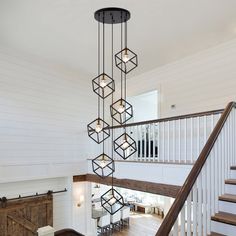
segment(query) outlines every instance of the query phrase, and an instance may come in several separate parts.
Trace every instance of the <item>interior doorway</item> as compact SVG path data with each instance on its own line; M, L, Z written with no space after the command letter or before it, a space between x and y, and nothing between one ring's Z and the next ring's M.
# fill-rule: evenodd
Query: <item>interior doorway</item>
M152 91L151 91L134 96L130 97L128 97L128 101L132 104L133 108L134 115L130 122L138 122L148 120L157 119L159 118L158 105L158 91L156 90Z

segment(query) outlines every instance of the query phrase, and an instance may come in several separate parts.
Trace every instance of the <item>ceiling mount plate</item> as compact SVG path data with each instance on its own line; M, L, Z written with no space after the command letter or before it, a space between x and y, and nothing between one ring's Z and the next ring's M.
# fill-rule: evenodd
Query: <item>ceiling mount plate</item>
M125 22L129 20L130 18L130 13L128 10L120 8L110 7L112 8L104 8L97 10L94 14L95 19L99 22L109 24L116 24Z

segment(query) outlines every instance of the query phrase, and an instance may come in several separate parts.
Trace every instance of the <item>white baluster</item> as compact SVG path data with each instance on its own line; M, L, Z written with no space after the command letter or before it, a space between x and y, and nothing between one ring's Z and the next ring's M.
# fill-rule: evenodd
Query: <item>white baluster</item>
M233 135L233 165L235 165L236 164L236 160L235 162L236 158L235 154L236 156L235 148L236 144L235 140L236 142L235 136L236 130L235 121L236 115L235 117L236 110L234 107L233 109L233 133L232 131Z
M195 159L194 157L193 148L193 118L190 118L190 123L191 121L190 126L190 151L191 159L191 163L193 163Z
M181 211L181 218L180 216L181 220L181 225L180 223L181 226L181 230L180 228L181 232L181 236L185 236L185 205L184 205Z
M162 123L163 128L162 126L163 130L162 133L162 150L163 158L163 162L165 162L165 158L166 160L165 155L165 141L166 137L165 132L165 122Z
M196 155L198 158L200 151L200 117L197 117L197 155Z
M198 216L197 221L198 227L197 232L198 230L198 236L202 235L202 177L201 172L198 177L197 180L197 189L198 195L197 193L198 200L198 204L197 208L198 212Z
M219 140L217 139L215 144L213 148L214 150L214 158L213 156L214 162L214 167L212 168L215 168L215 187L214 191L215 195L215 212L218 212L218 195L219 197L218 188L219 177L218 172L219 174L218 165L218 148L219 142L218 142Z
M133 160L138 161L138 142L139 138L138 133L138 127L137 126L133 126L133 137L136 142L137 151L135 152L133 156Z
M209 156L206 162L207 170L206 174L207 178L207 184L206 182L207 186L206 190L207 192L207 234L210 234L211 230L211 190L210 192L211 188L211 174L210 170L211 172L210 163L211 163L210 156Z
M167 162L170 162L170 123L171 122L167 121Z
M196 182L193 187L193 236L197 236L197 187Z
M230 178L229 173L229 171L228 171L230 167L229 160L229 125L227 121L226 122L225 124L226 128L226 144L225 142L226 148L226 164L227 162L226 170L226 174L227 174L226 176L228 180Z
M155 139L156 141L155 127L155 123L153 123L152 126L152 138L153 136L152 141L153 147L152 151L153 155L152 156L152 160L155 161L155 148L156 144Z
M176 156L176 121L175 120L171 123L173 123L173 145L172 150L173 148L172 153L172 158L173 162L176 162L177 161Z
M179 120L178 135L178 139L179 153L179 163L181 163L181 120Z
M143 161L144 155L144 136L143 129L143 125L141 125L140 128L141 139L140 140L140 150L141 148L140 153L140 160Z
M191 191L187 199L187 236L191 236L192 233L191 232L192 219L191 219L192 217L191 216L192 212L191 214L192 210L191 212L192 205L191 203L192 191Z
M203 202L202 206L203 216L202 222L203 220L203 236L207 236L207 196L206 183L207 185L206 170L207 169L206 165L204 165L202 171L202 187L203 199L202 204Z
M213 148L210 154L210 158L211 162L210 161L211 172L210 170L211 174L211 185L210 183L211 189L211 202L212 200L211 209L211 215L214 215L215 211L215 206L214 202L215 202L214 188L215 184L214 185L215 177L214 179L215 175L214 173L215 173L214 169L215 171L214 164L214 151ZM213 130L214 124L214 118L212 114L211 116L211 130Z
M148 127L148 160L150 163L151 159L151 135L152 129L151 128L151 124L149 124Z
M161 160L161 151L160 136L161 135L160 132L161 129L160 128L161 123L157 123L157 156L159 163Z
M148 129L148 125L145 125L143 126L144 130L144 156L143 161L147 161L147 157L148 159L147 154L148 156L147 149L147 134L148 130L146 129Z
M232 117L233 113L231 111L229 118L229 124L230 128L229 133L230 138L229 142L230 150L230 166L234 165L233 164L233 142L232 144L233 137L232 132L233 128Z
M187 119L184 119L184 151L185 155L184 153L184 160L186 164L187 162Z

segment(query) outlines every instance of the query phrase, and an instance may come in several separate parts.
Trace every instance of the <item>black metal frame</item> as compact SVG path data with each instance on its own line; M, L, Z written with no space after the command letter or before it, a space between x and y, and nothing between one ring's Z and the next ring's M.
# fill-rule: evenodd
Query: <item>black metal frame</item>
M138 59L137 54L133 52L133 51L128 48L127 48L122 49L122 50L115 54L115 61L116 67L120 69L123 73L127 74L133 70L138 66ZM122 56L124 51L128 51L131 56L130 58L127 62L123 61L123 60Z
M100 118L97 118L88 124L87 127L88 136L92 139L97 143L99 144L103 142L105 140L110 137L110 133L109 124L105 122L105 121ZM102 127L102 130L99 132L98 132L95 130L96 126L99 122L100 123Z
M115 165L114 160L107 155L108 154L103 153L101 154L92 160L92 164L93 172L97 174L99 177L104 178L109 176L113 174L115 170ZM103 168L100 164L101 161L106 161L107 163Z
M121 125L125 123L133 117L133 108L131 104L122 98L118 100L117 101L110 105L110 109L111 117L115 120ZM116 107L118 104L122 104L124 107L125 109L121 114Z
M122 195L112 187L111 189L110 189L101 196L101 204L104 209L110 214L113 215L117 212L124 207L124 200ZM115 202L111 204L111 202L110 202L114 197L115 201Z
M113 79L105 73L102 73L92 80L92 83L93 91L99 96L103 99L104 99L111 95L115 90L115 83ZM100 83L102 79L102 77L104 77L108 80L108 84L107 82L106 86L102 87Z
M127 159L137 151L136 141L132 138L126 133L121 134L119 137L114 140L114 151L125 160ZM127 143L129 145L125 148L122 147L124 139ZM131 152L127 155L126 156L127 151L129 151Z

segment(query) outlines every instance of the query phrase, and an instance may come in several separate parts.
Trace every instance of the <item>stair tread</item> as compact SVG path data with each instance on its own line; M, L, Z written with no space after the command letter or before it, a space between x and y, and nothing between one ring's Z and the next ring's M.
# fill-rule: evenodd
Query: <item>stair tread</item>
M218 213L217 213L213 216L210 218L213 220L219 222L228 224L233 225L235 225L236 227L236 214L233 214L224 212L220 212Z
M214 232L210 232L212 233L208 236L225 236L225 235Z
M236 185L236 179L227 179L226 181L225 179L225 184L227 184Z
M236 170L236 166L231 166L230 169L232 170Z
M219 196L219 200L224 201L236 203L236 195L234 194L227 194L226 192L226 194Z

